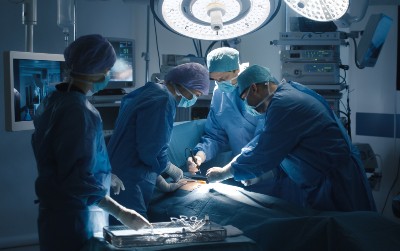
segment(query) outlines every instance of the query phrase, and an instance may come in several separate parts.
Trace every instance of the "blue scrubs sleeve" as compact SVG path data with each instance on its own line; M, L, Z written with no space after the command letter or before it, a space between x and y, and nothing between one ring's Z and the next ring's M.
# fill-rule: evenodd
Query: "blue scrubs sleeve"
M219 110L223 109L222 96L222 92L215 88L214 92L210 107L210 109L205 125L204 130L204 134L194 149L196 151L194 152L201 151L205 152L207 161L215 157L218 153L230 150L229 139L225 128L222 127L218 121L216 114Z

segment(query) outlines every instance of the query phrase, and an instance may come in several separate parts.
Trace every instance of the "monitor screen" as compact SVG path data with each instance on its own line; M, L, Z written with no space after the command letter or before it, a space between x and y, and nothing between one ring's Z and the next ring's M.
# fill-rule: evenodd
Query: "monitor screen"
M116 53L117 59L114 65L110 71L111 77L109 83L105 89L112 89L127 88L134 87L135 75L134 59L135 53L135 45L134 40L130 39L118 38L107 38L112 45Z
M357 51L357 60L360 67L373 67L376 63L383 45L389 32L392 22L391 18L383 14L373 14L369 19L365 29L358 45Z
M6 130L10 131L27 130L34 129L33 122L33 117L42 99L54 90L56 84L63 81L65 72L64 56L61 54L53 54L26 52L9 51L4 52L4 79L5 87L4 91L5 99L5 116Z

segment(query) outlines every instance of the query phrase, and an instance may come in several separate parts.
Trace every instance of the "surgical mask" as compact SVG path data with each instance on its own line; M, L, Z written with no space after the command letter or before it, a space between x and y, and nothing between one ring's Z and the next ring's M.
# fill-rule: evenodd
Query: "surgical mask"
M110 75L109 73L108 73L104 75L104 80L100 82L94 82L92 88L93 93L95 93L102 90L107 86L111 76Z
M232 92L236 89L237 85L238 84L234 85L232 84L232 80L236 79L237 77L234 78L230 80L225 81L221 81L219 83L217 80L218 88L222 91L228 93Z
M247 99L248 93L249 95L250 87L244 100L244 102L246 112L253 116L259 116L262 114L256 110L259 107L265 102L263 101L270 100L274 94L274 92L272 92L271 93L269 83L268 85L268 89L269 95L262 99L256 106L252 106L248 104Z
M259 116L262 114L260 113L256 110L257 107L249 105L247 101L247 97L244 101L245 108L246 112L253 116Z
M179 103L178 102L178 107L188 108L189 107L195 104L197 100L197 96L193 94L193 93L183 86L181 85L182 87L188 91L188 92L192 94L192 99L188 99L179 92L176 85L175 86L175 91L178 96L181 96L181 99Z

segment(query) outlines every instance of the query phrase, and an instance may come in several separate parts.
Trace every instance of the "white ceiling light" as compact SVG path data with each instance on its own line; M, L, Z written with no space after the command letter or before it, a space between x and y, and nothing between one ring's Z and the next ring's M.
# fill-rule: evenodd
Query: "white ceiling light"
M302 16L316 21L330 21L337 20L345 14L348 9L349 5L349 0L285 0L285 3L292 9Z
M154 15L160 23L170 30L184 36L197 39L208 40L224 40L242 36L259 29L268 23L275 15L279 9L280 5L280 0L151 0L151 8Z

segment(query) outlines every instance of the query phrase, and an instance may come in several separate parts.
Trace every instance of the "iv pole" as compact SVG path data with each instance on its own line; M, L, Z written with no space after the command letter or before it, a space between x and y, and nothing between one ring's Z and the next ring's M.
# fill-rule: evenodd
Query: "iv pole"
M145 77L145 82L146 84L149 80L149 44L149 35L150 17L150 7L148 4L147 9L147 27L146 44L146 52L144 52L143 51L142 56L146 62Z

